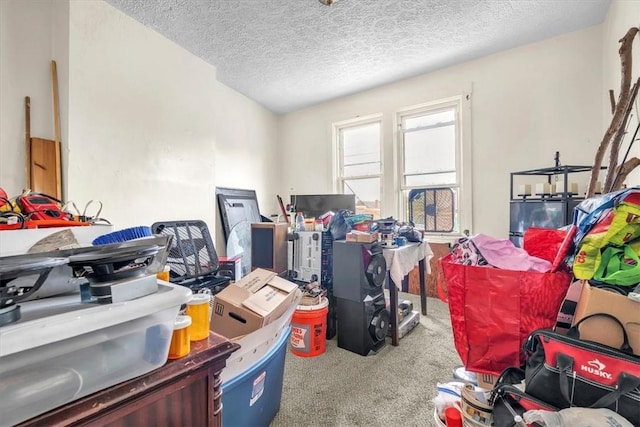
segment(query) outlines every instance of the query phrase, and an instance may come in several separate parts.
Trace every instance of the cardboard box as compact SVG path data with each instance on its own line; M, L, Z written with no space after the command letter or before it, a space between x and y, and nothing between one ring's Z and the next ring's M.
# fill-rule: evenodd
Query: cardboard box
M232 282L238 281L242 278L241 259L241 255L237 255L233 257L219 257L219 269L217 274L220 276L229 277Z
M619 320L624 326L635 355L640 355L640 303L632 300L625 296L608 291L593 287L588 284L584 284L574 315L573 325L591 314L602 313L610 314ZM600 343L611 347L618 348L622 345L623 337L620 327L614 320L601 316L597 316L586 320L578 326L581 339Z
M300 292L297 285L279 277L273 272L262 269L256 269L240 280L228 286L214 297L214 308L211 320L211 330L228 338L236 338L253 332L269 324L286 312L292 304L297 304Z
M486 390L491 390L493 389L498 378L498 376L496 375L487 374L479 373L476 372L477 384L480 387Z
M351 231L346 234L346 242L368 243L372 243L378 241L378 236L379 236L377 231L373 233L355 231Z

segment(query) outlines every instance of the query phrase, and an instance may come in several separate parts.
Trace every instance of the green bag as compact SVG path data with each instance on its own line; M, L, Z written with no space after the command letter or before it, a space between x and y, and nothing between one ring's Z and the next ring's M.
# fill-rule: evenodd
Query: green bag
M614 285L627 286L635 285L640 282L640 258L630 245L625 245L621 247L607 246L601 254L600 263L593 277L595 280Z
M583 239L574 259L573 270L574 276L578 279L583 279L588 280L594 277L594 273L601 265L601 254L608 245L622 246L640 237L640 206L629 203L622 203L610 212L595 225Z

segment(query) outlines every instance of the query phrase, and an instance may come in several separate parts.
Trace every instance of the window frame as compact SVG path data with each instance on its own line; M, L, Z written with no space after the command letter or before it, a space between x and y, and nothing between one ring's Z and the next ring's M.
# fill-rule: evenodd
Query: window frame
M377 113L352 119L332 123L332 139L334 142L332 145L332 156L333 160L332 165L333 187L334 192L341 194L346 194L343 189L345 180L352 180L374 178L378 178L379 182L378 192L380 197L381 217L384 204L384 139L383 116L381 113ZM378 145L380 156L380 168L377 174L362 175L344 178L344 152L343 145L342 130L378 122L380 128Z
M458 191L456 212L458 223L458 232L425 232L431 241L441 239L447 241L464 235L466 231L472 234L472 180L471 157L471 140L470 136L471 116L470 106L471 102L471 91L470 89L458 95L412 106L397 110L394 119L396 130L394 140L395 147L394 152L397 159L395 173L398 215L401 220L407 221L407 208L404 193L413 189L428 188L452 188ZM440 112L454 107L456 118L456 152L455 156L456 178L456 184L442 184L410 186L405 184L404 145L404 133L402 125L405 119Z

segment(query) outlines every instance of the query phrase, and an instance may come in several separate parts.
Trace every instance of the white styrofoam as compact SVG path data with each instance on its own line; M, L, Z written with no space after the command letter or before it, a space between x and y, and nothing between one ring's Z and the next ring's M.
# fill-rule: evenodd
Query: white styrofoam
M56 227L32 229L12 230L6 230L0 231L0 256L5 256L25 254L36 243L42 239L54 233L65 230L71 230L79 245L82 246L91 246L93 240L98 236L112 232L114 229L114 225L94 225L90 226Z

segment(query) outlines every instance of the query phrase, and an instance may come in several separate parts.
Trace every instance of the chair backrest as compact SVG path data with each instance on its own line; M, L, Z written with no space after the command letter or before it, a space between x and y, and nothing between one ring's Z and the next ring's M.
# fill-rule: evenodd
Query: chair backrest
M170 268L170 278L172 282L178 282L188 279L214 274L219 270L219 260L210 234L206 222L199 220L185 220L181 221L155 222L151 227L153 234L169 235L173 237L168 251L167 264Z

